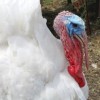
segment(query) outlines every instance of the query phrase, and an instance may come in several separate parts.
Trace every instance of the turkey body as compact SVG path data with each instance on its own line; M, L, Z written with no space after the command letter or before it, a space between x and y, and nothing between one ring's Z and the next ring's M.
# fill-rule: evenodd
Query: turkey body
M40 1L38 0L0 0L0 100L86 100L88 96L88 88L87 84L82 88L80 88L73 78L70 76L66 68L68 66L68 62L65 57L64 54L63 48L60 40L59 40L54 37L53 36L49 30L46 25L46 20L42 17L41 10Z

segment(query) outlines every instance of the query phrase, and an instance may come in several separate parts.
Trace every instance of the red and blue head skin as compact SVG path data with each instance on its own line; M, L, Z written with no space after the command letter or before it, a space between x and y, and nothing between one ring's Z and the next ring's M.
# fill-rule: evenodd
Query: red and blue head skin
M69 73L76 81L79 85L81 87L85 86L85 81L84 76L82 72L83 57L84 59L85 57L86 66L88 69L88 60L87 43L87 36L85 30L85 24L83 20L78 16L68 11L64 11L60 13L59 13L55 19L54 22L54 29L59 36L62 42L64 49L66 59L69 61L69 67L68 65L67 69Z

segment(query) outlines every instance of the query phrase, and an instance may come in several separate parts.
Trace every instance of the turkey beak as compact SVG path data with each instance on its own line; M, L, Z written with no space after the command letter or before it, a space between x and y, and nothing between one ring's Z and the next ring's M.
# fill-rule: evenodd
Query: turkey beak
M75 35L75 36L79 41L82 45L84 49L83 48L84 54L85 58L84 56L85 60L86 68L88 69L89 64L88 55L88 45L86 32L85 31L81 34L83 35Z

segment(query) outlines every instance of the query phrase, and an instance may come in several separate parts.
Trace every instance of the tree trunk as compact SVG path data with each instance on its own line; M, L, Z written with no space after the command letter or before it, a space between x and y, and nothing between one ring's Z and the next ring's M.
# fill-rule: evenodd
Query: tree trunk
M98 18L100 18L100 0L99 2L98 13Z
M43 4L43 0L40 0L41 6Z

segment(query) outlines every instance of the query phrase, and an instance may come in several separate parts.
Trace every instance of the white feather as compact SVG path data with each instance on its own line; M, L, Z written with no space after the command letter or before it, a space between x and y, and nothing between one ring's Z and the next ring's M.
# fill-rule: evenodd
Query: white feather
M67 71L66 67L68 66L68 63L65 58L63 48L60 40L58 40L54 37L53 36L50 31L46 25L46 19L43 18L41 12L40 0L0 0L0 100L86 100L88 96L88 88L86 83L86 85L82 90L75 81L69 74Z

